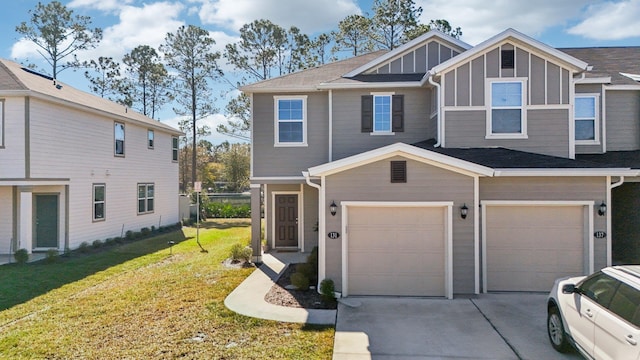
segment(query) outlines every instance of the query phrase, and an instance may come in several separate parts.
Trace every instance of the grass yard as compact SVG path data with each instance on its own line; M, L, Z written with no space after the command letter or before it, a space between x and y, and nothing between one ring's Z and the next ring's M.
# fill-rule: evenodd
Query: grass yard
M223 303L226 296L251 273L254 269L227 269L221 265L233 243L249 244L249 222L245 220L211 220L200 231L200 241L208 253L201 252L195 241L195 227L115 247L91 254L58 258L54 263L13 264L0 266L0 359L157 359L170 358L203 359L330 359L333 347L334 328L281 323L244 317L227 310ZM167 241L176 241L170 256Z

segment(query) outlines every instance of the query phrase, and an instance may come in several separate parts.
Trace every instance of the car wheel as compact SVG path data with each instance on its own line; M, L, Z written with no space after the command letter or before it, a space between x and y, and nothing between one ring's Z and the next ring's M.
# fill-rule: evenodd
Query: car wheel
M569 350L570 346L569 342L567 340L565 331L561 316L557 307L553 307L549 308L548 312L547 325L547 332L551 343L554 349L560 352L565 352Z

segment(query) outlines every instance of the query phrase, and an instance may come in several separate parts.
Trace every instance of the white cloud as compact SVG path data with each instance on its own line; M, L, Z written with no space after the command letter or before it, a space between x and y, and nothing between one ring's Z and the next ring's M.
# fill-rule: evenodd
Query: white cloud
M453 27L461 27L463 33L461 40L474 45L508 28L513 28L521 32L534 37L551 27L562 25L569 19L578 16L582 8L593 1L587 0L539 0L534 3L521 1L451 0L417 0L416 4L423 7L421 21L427 23L433 19L447 19Z
M276 24L286 28L296 26L306 33L311 34L317 32L333 30L346 15L362 13L355 0L317 0L313 1L285 0L191 0L202 4L199 13L201 23L223 27L232 31L237 31L245 24L258 19L267 19Z
M78 8L82 7L95 9L105 11L119 10L125 5L131 4L134 0L73 0L67 4L67 7L72 8Z
M640 23L637 21L640 16L640 0L627 0L616 2L605 2L588 6L585 19L575 26L571 27L568 31L571 34L599 40L617 40L640 36Z

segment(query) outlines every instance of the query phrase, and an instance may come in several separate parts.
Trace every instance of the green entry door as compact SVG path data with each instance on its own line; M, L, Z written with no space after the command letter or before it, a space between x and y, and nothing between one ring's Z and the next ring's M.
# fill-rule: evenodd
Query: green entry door
M35 248L58 248L58 195L35 195L34 228Z

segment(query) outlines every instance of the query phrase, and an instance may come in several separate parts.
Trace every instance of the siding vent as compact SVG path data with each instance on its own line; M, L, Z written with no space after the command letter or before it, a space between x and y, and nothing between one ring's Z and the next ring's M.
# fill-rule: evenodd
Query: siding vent
M391 183L407 183L407 174L406 161L391 161Z
M515 51L513 50L502 50L501 53L501 68L504 69L514 69L515 61Z

